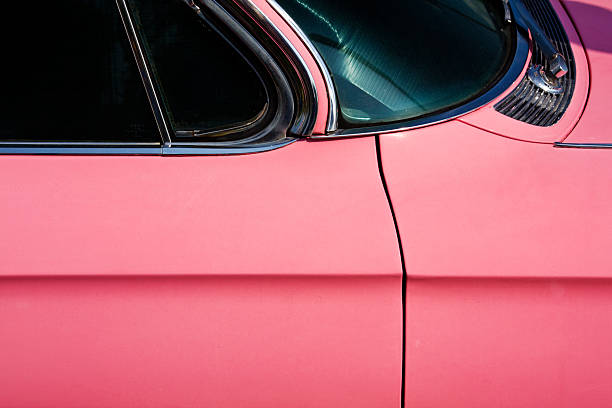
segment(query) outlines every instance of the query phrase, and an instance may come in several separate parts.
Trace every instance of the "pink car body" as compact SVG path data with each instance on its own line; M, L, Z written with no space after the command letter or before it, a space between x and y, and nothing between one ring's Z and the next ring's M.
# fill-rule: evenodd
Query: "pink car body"
M507 92L477 110L439 124L404 131L335 140L302 140L270 152L230 156L165 157L0 155L0 224L3 234L0 247L0 406L37 406L326 407L612 407L612 148L609 95L612 91L612 8L606 0L551 0L571 41L579 76L571 103L560 122L544 130L503 116L492 108ZM264 0L255 4L295 46L313 74L319 102L314 134L325 134L329 91L315 59L288 23ZM598 144L603 148L555 147L555 143Z

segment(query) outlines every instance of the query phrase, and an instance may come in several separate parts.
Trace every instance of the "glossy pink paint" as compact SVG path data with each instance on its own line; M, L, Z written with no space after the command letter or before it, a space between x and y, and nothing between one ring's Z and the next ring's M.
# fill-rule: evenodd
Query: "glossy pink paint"
M409 276L436 277L533 277L549 278L612 277L612 208L610 204L612 180L612 150L558 149L547 144L528 143L494 135L459 122L451 122L444 124L402 133L381 136L382 161L406 256L406 269Z
M510 408L601 408L612 406L612 347L612 282L608 279L486 279L409 279L407 284L406 359L406 407L445 407L462 408L485 407Z
M547 144L524 142L498 136L457 121L408 132L380 136L383 168L397 219L404 251L407 276L406 301L406 320L405 403L407 407L602 407L612 405L612 357L609 346L612 342L612 208L609 204L612 181L612 164L610 150L560 149Z
M0 156L0 172L5 176L0 191L0 224L2 228L0 276L0 406L241 406L260 407L301 405L306 407L396 405L400 399L402 334L401 267L393 222L378 171L374 141L372 137L329 143L297 142L280 150L243 156L167 157Z
M579 1L564 1L581 34L590 63L591 84L588 104L580 121L572 133L564 140L568 143L612 143L612 125L610 121L610 97L612 89L612 4L605 0L581 0Z
M399 406L401 371L401 279L392 277L230 277L208 276L204 272L199 277L131 277L5 278L0 281L0 360L0 406L11 407L280 407Z
M0 253L7 255L0 266L0 276L129 275L312 275L397 275L399 264L393 223L378 171L374 140L370 137L331 143L297 142L282 149L255 155L194 157L30 156L0 156L0 172L7 177L0 190L0 222L6 239L0 242Z

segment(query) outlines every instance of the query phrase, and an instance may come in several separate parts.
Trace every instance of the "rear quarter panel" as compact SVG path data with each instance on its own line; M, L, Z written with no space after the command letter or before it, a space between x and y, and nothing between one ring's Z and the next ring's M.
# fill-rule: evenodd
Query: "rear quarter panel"
M612 150L563 149L544 144L523 142L495 135L459 122L450 123L398 134L381 136L382 164L399 227L405 258L407 276L406 299L406 361L405 406L434 407L599 407L612 405L612 354L609 346L612 342L612 223Z

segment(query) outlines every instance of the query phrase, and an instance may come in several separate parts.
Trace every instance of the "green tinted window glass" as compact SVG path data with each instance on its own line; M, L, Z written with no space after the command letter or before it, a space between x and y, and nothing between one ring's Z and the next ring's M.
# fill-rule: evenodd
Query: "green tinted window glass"
M504 71L512 50L512 39L509 28L504 26L502 0L415 0L375 3L363 0L341 1L317 0L277 0L307 35L322 55L332 74L337 91L343 123L345 127L384 123L420 117L455 107L482 93L492 86Z

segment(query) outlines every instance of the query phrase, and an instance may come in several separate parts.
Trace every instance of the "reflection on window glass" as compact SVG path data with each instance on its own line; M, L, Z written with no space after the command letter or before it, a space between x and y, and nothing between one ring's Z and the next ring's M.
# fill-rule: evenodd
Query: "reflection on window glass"
M498 78L505 66L511 50L511 40L508 29L503 27L503 12L501 0L494 2L483 0L422 0L394 1L374 3L362 0L277 0L309 37L323 57L333 76L345 126L390 122L423 116L458 105L483 92Z
M211 28L182 0L129 0L140 31L143 35L143 44L157 78L175 130L179 132L206 131L236 127L253 121L260 117L265 110L268 102L266 91L261 79L248 63L233 47Z
M3 6L3 17L0 31L4 57L1 66L0 141L94 141L159 142L159 135L115 2L106 0L62 0L37 2L35 6L29 1L5 2Z

